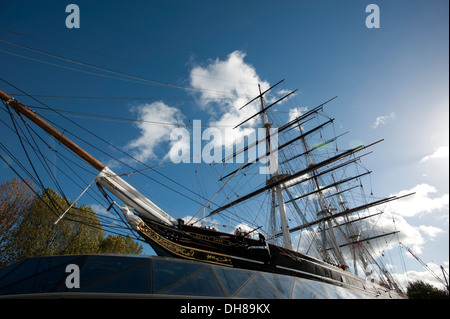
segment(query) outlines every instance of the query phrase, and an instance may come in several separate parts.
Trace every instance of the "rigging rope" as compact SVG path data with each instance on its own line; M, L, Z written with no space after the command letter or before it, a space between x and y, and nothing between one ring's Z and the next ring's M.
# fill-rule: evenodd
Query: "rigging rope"
M107 145L112 147L122 153L128 157L141 164L148 168L151 168L145 163L144 163L128 153L120 149L114 145L75 122L69 119L65 116L50 107L49 106L33 97L4 79L0 77L0 79L9 85L20 91L47 108L53 111L73 124L78 127L100 140ZM113 156L109 153L104 151L78 136L71 134L76 138L82 141L95 149L108 156L112 158L123 165L128 167L135 171L136 169L125 162ZM184 194L173 188L141 172L139 173L160 185L172 191L201 205L204 205L197 200ZM165 178L187 191L195 195L204 200L208 200L207 198L203 198L200 194L195 193L194 191L187 187L181 184L175 180L162 173L157 170L151 170L161 176ZM49 120L42 116L46 120L54 125L59 128L61 128L59 125ZM212 202L213 204L218 205Z
M235 93L207 89L189 86L191 87L169 83L134 75L128 73L107 68L62 56L16 43L6 40L0 39L1 42L37 53L48 56L68 62L109 73L126 77L132 79L132 80L114 77L103 74L96 73L74 68L56 64L38 59L28 57L4 50L0 50L2 52L20 57L31 60L63 68L94 75L110 78L131 82L142 83L146 83L151 85L166 86L170 85L171 87L181 89L192 91L199 91L213 93L217 93L235 97ZM241 97L248 97L246 96L238 96Z
M236 83L236 81L216 77L208 76L202 74L188 73L184 71L174 69L174 68L163 67L147 63L140 62L110 55L80 48L51 41L17 32L1 28L0 27L0 31L39 41L44 43L48 43L53 45L67 48L78 51L112 59L119 61L122 61L138 65L148 66L149 67L167 71L174 72L190 76L206 78L227 82ZM243 84L256 85L255 83L243 82L239 82L239 84Z
M23 123L26 127L28 132L31 136L32 142L25 136L25 132L18 126L14 118L10 118L15 126L15 129L6 124L3 120L0 120L3 124L16 134L21 141L25 152L28 153L25 147L25 142L33 150L36 156L46 170L47 173L56 184L57 188L61 189L52 172L49 166L49 163L58 169L76 185L82 187L72 179L62 170L48 159L41 151L36 141L32 136L31 131L46 145L50 148L50 147L41 136L34 131L24 120ZM33 182L41 189L42 194L48 194L40 175L34 169L35 176L25 167L23 163L16 158L6 147L3 143L0 143L0 147L19 168L24 171ZM17 170L12 167L6 159L2 155L2 159L12 170L35 194L48 208L57 218L58 212L63 210L59 203L53 200L51 196L47 196L49 200L48 202L43 199L42 195L36 192L25 180ZM102 229L101 227L96 226L95 219L86 219L83 221L71 218L65 218L69 221L79 222L88 226L95 227ZM106 229L113 228L119 228L116 226L112 226L103 223ZM111 230L108 232L123 236L125 235ZM73 210L83 211L87 211L81 208L74 207ZM69 206L68 199L63 194L63 198ZM105 217L99 216L97 220L105 219ZM62 162L67 166L73 171L69 165L63 161ZM34 166L30 159L29 163L33 168ZM79 177L79 173L74 175ZM111 221L115 224L115 219ZM8 112L5 109L4 112Z

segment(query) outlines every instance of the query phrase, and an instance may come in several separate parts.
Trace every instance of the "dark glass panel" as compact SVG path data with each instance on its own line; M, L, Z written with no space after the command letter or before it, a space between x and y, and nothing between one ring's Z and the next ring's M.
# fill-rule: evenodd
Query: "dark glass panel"
M147 258L142 258L106 256L89 256L84 264L80 268L80 289L67 289L67 291L80 292L94 292L117 293L150 293L150 260Z
M65 270L66 264L74 263L76 261L80 259L80 256L56 256L51 257L44 257L27 259L17 265L11 265L12 271L7 272L5 276L0 279L0 294L22 294L38 292L47 292L58 291L64 284L66 275Z
M293 277L292 277L281 275L266 273L262 275L276 288L287 298L289 298L291 291L294 279Z
M315 294L312 290L303 284L302 283L300 279L296 279L295 281L291 299L320 299L319 295Z
M279 299L284 297L274 289L269 284L263 277L261 274L256 273L234 296L240 298L249 298L272 299Z
M306 279L301 279L301 283L308 287L308 288L314 292L322 298L327 299L329 299L328 293L327 295L324 285L326 284L316 281L314 281Z
M158 293L158 291L174 283L192 273L206 266L198 263L192 263L180 261L171 261L167 259L162 259L152 258L152 267L153 293Z
M220 297L224 297L226 296L209 266L195 274L181 281L175 285L170 287L162 292L162 294L176 295L197 296Z
M223 267L213 266L213 268L216 274L226 291L230 296L234 294L236 290L240 288L250 277L254 273L250 271L232 268L227 268Z

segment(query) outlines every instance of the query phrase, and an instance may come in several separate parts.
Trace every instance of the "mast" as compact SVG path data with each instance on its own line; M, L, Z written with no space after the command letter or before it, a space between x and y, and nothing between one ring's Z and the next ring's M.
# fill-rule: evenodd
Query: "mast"
M260 95L261 110L263 117L264 123L264 127L266 130L266 142L267 148L270 153L269 161L271 169L271 174L269 180L266 182L269 183L273 180L277 179L279 175L278 166L278 160L275 156L276 149L272 148L270 137L270 124L268 120L267 114L264 112L271 106L280 101L296 91L292 92L274 103L265 108L264 105L263 98L260 85L258 84ZM270 190L276 195L278 202L278 209L280 217L281 225L281 229L283 241L283 245L285 248L292 249L292 245L290 235L286 214L285 205L281 186L279 183ZM272 201L272 205L274 205L274 201Z
M366 146L361 145L338 154L337 155L324 160L323 161L289 175L290 174L284 174L280 175L274 180L267 180L266 185L248 194L241 196L237 199L217 208L208 214L206 217L209 217L227 209L235 205L245 201L266 191L273 188L278 185L287 183L288 182L311 172L325 166L363 150L372 146L382 141L383 140L378 141L373 143ZM292 232L292 228L290 231Z
M312 115L318 112L328 103L337 98L337 96L317 106L309 111L287 123L278 128L277 133L278 134L285 130L306 119ZM263 142L263 139L257 141L252 144L246 146L242 149L238 151L235 151L234 153L227 157L222 160L224 163L229 160L233 158L242 152L244 152L258 144L258 143ZM255 98L251 100L253 101L260 97L260 95L259 95ZM260 94L262 95L265 93L271 89L269 89ZM278 84L282 82L280 80L280 82L270 88L274 87ZM239 109L241 109L244 107L250 103L248 103ZM304 122L309 121L308 119ZM307 131L306 133L310 134ZM267 140L267 138L264 139Z
M363 210L383 204L392 201L407 197L412 195L416 193L411 193L399 197L393 196L387 198L372 202L359 206L355 207L351 209L347 209L339 213L327 216L314 221L291 228L290 231L291 233L315 225L333 218L334 219L339 217L343 217L354 213ZM277 235L280 236L280 234Z
M312 170L313 178L315 186L319 195L320 203L322 210L316 214L319 216L326 216L331 215L331 210L329 209L323 194L323 190L320 186L316 172L316 170ZM333 251L340 265L346 265L346 263L341 250L340 250L337 238L331 223L331 219L328 219L326 222L328 226L330 235L331 235ZM303 144L308 161L308 166L314 165L314 163L309 152L309 148L304 137L301 138ZM325 248L326 240L326 233L324 228L322 233L323 237L323 245ZM301 136L303 136L303 132L300 124L298 124L298 128ZM328 258L325 249L323 252L325 261ZM325 220L324 223L325 226Z
M9 106L33 122L83 160L94 168L100 172L95 179L97 184L106 189L119 198L126 205L121 207L127 219L130 213L128 209L133 209L142 216L154 220L161 222L168 225L175 225L177 221L147 198L98 160L40 117L34 112L1 90L0 91L0 98Z

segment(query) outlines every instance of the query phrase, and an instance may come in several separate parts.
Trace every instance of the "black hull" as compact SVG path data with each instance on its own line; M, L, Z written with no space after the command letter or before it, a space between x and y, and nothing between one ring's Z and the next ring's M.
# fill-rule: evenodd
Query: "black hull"
M316 280L376 294L376 290L389 290L384 287L377 287L372 283L368 284L365 280L336 266L332 265L295 251L286 249L275 245L267 244L262 236L259 240L252 239L247 236L233 235L201 227L189 226L181 223L176 227L171 227L152 221L146 221L138 225L138 229L141 235L152 247L158 255L180 258L210 263L230 267L268 272Z

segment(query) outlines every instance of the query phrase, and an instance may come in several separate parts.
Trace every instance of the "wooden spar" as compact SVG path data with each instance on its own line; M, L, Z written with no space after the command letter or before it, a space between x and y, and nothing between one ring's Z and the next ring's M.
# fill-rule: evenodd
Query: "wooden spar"
M279 132L285 129L286 128L291 126L306 118L322 109L324 105L330 102L338 97L339 96L336 96L321 104L309 111L303 114L289 122L285 124L279 128L278 129Z
M268 136L266 135L262 138L258 140L257 141L245 146L241 149L236 151L232 154L221 160L224 163L242 153L253 147L257 147L259 143L265 143L273 136L280 133L289 127L290 126L283 125L285 126L281 127L277 130ZM303 122L304 123L308 121Z
M356 186L351 187L343 190L336 193L333 193L329 195L325 196L325 198L327 198L339 195L343 193L354 189L360 187L360 185L356 185Z
M100 172L95 179L97 183L115 195L129 208L131 208L141 215L145 217L162 223L171 226L176 225L176 220L174 219L146 197L139 193L138 191L96 159L37 115L32 111L2 91L0 89L0 98L6 102L9 106L29 119L70 150Z
M295 138L279 146L275 151L276 152L291 144L299 139L311 134L334 121L334 119L332 119L328 121ZM220 178L219 181L221 181L229 176L231 176L238 171L251 165L259 161L259 160L268 156L272 153L270 152L272 151L268 151L263 155L257 158L256 158L254 162L250 162L245 164L238 169ZM266 142L267 140L270 144L270 137L271 136L275 134L270 135L268 131L267 133L266 131ZM270 150L270 146L269 144L268 149Z
M328 144L333 142L339 138L340 137L348 133L348 130L347 132L340 134L340 135L330 139L313 147L306 151L300 154L295 155L288 159L287 159L280 163L280 164L284 164L288 162L304 155L306 155L317 149L318 149Z
M99 171L102 171L106 166L88 153L79 146L56 129L40 117L31 110L7 94L0 90L0 98L8 105L12 108L26 117L34 123L40 127L46 132L52 136L62 144L93 167Z
M279 84L283 82L284 80L284 79L280 81L274 85L263 92L262 91L262 94L260 90L260 95L257 96L251 100L241 107L238 109L240 110L244 108L246 106L253 102L257 99L261 97L270 90L277 86Z
M282 132L297 123L307 118L320 110L324 105L337 98L337 96L325 102L311 110L301 115L295 119L290 122L283 125L283 126L279 127L276 133L272 133L269 137L269 138L275 134L278 134ZM223 159L222 162L225 162L241 153L246 151L250 148L255 146L256 145L261 142L265 142L266 141L266 137L263 138L250 145L245 146L244 148L238 151L236 151L231 155ZM304 123L306 122L301 122L300 125Z
M355 245L360 243L367 242L371 240L381 238L386 236L393 235L400 232L401 231L394 231L387 233L378 235L371 237L350 242L345 244L339 245L340 248L352 245ZM329 250L333 248L331 248L326 249Z
M397 200L414 194L416 193L409 193L411 194L404 195L399 197L395 196L390 197L363 205L351 209L347 209L342 212L324 217L306 224L291 228L290 231L291 233L302 229L307 228L320 223L331 219L334 218L342 217L365 209L383 204L392 201ZM278 237L282 235L280 233L276 235L273 237Z
M308 196L313 195L319 192L323 191L332 187L334 187L343 183L349 182L351 180L356 179L360 177L364 176L371 173L371 171L370 171L363 173L356 176L350 177L346 179L342 180L339 181L323 187L321 187L318 189L309 193L301 195L288 201L285 202L287 203L292 202ZM315 176L312 178L316 178L318 176Z
M336 119L333 118L326 122L325 122L318 126L304 133L300 133L302 134L289 141L279 146L278 149L281 149L290 144L300 139L302 139L311 134L322 128L331 123Z
M233 129L234 129L247 122L258 115L263 113L273 106L281 101L287 97L295 93L298 89L296 89L273 103L266 107L260 111L256 113L239 124L234 127ZM262 95L263 94L259 95L262 96Z
M312 171L320 168L341 159L351 155L357 152L372 146L384 140L383 139L366 146L359 146L355 148L345 151L335 156L325 160L319 163L311 165L307 168L286 177L283 177L274 182L271 183L240 198L216 209L203 218L209 217L213 215L251 198L262 193L267 190L271 189L278 185L282 184L306 174Z
M372 153L373 152L369 152L365 154L355 158L351 159L336 166L334 166L318 173L314 176L297 181L288 185L285 185L286 189L308 181L320 176L323 175L327 174L335 170L339 169L348 165L356 162L362 158L362 157Z
M383 211L379 211L379 212L369 215L355 219L351 220L346 221L348 222L341 223L337 225L333 226L333 228L338 227L344 226L349 224L363 220L368 218L372 218L373 217L384 213ZM357 187L359 187L358 185Z

